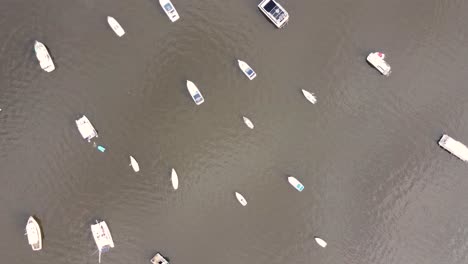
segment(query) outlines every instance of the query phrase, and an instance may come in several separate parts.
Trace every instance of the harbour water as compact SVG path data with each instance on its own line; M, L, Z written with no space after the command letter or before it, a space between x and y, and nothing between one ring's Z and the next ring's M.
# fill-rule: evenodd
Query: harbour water
M455 0L386 1L380 0L280 1L290 14L290 23L283 29L277 29L259 11L255 0L173 0L181 18L172 24L156 0L53 1L0 0L0 221L0 253L3 263L98 263L90 227L96 218L108 222L116 247L103 256L102 263L147 263L158 250L173 263L212 264L257 263L373 264L402 263L466 263L468 259L468 190L467 165L437 146L437 141L444 132L468 145L468 122L466 76L468 57L468 2ZM43 251L33 253L23 233L28 216L35 214L44 230ZM107 147L103 154L81 138L73 120L85 113L100 134L95 144ZM40 69L32 48L36 39L47 45L57 69L49 74ZM364 61L369 52L377 50L385 52L393 73L387 79ZM204 95L205 103L196 107L185 88L186 79L193 81ZM106 24L108 14L117 19L127 33L119 39ZM250 82L237 66L237 58L246 61L258 75ZM304 184L305 190L297 193L286 181L291 174ZM301 88L316 94L318 103L313 106L302 96ZM171 168L178 170L179 188L174 192L170 181ZM141 172L136 173L128 166L130 154L138 160ZM256 124L253 131L245 126L241 116L248 116ZM238 190L249 203L243 208L234 197ZM314 235L325 239L329 245L323 249L314 242Z

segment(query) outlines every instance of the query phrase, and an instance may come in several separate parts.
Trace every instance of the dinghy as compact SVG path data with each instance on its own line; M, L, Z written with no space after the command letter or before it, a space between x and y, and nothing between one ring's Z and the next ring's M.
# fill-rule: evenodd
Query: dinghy
M153 264L169 264L169 263L159 252L149 261Z
M26 229L26 233L28 240L28 242L31 246L33 251L38 251L42 249L42 235L40 227L35 219L31 216L29 218L27 222Z
M89 120L84 114L82 117L76 120L75 121L78 129L83 138L90 142L92 138L97 137L98 137L98 133L97 132Z
M121 26L117 21L116 19L110 16L108 16L107 19L108 23L111 28L115 33L118 37L122 37L125 33L124 29Z
M161 6L171 21L174 22L178 20L179 19L179 15L177 11L173 5L170 0L159 0L159 2Z
M304 186L295 178L291 176L288 177L288 182L296 189L300 192L304 189Z
M256 76L256 74L254 70L245 62L244 61L238 60L238 64L240 68L247 77L251 80L255 78Z
M101 254L109 251L111 249L109 248L114 248L114 243L111 234L107 225L105 221L101 221L101 222L96 221L96 224L91 225L91 231L98 249L99 253L99 264L101 261Z
M128 166L131 166L135 172L138 172L140 170L138 162L137 162L133 156L130 156L130 165Z
M239 202L242 206L246 206L247 205L247 201L245 199L240 193L236 192L235 193L236 197Z
M327 246L327 242L326 242L322 239L318 237L314 237L315 240L317 244L324 248Z
M177 190L178 188L179 181L178 180L178 176L174 168L172 168L171 175L171 179L174 190Z
M187 80L186 84L189 92L192 97L192 98L196 104L197 105L199 105L203 103L204 101L204 99L200 92L193 82Z
M53 61L47 49L44 44L36 40L34 46L35 53L38 60L42 69L47 72L51 72L56 69L55 68Z
M313 93L311 93L306 90L302 89L302 92L306 99L312 103L313 104L315 104L317 102L316 98Z
M385 76L389 76L391 72L391 68L389 64L385 61L385 54L381 52L372 52L374 53L370 53L367 58L367 61L383 74Z
M243 115L243 120L246 125L251 129L255 128L254 127L253 122L252 124L251 120L244 116Z

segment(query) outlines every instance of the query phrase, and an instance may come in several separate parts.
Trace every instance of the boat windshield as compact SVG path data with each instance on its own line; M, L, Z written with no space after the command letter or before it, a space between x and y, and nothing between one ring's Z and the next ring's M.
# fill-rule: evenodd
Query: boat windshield
M250 76L254 74L254 71L253 70L249 68L248 70L247 68L247 74Z
M168 3L164 5L164 7L166 10L167 11L171 11L173 8L171 4L172 3Z

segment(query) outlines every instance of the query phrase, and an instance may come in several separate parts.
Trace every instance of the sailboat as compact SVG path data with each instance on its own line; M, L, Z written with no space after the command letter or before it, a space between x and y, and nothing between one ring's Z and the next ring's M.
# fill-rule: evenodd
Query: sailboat
M109 251L111 249L109 248L114 248L114 243L109 229L105 221L98 222L96 219L96 224L91 225L91 231L99 252L99 264L101 261L101 254Z

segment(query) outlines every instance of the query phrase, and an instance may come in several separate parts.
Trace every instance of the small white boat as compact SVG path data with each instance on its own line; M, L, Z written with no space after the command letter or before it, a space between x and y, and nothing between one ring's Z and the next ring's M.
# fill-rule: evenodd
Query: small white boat
M251 80L255 78L256 77L256 73L246 62L239 60L238 59L238 64L240 68L247 77Z
M262 1L258 6L258 7L276 26L276 27L280 28L284 27L287 23L289 19L289 15L287 11L279 4L274 0L262 0Z
M159 2L161 6L171 21L174 22L178 20L179 19L179 15L177 11L170 0L159 0Z
M374 53L370 53L367 57L367 61L383 74L383 75L388 76L389 76L391 72L391 68L389 64L385 61L385 54L381 52L372 52Z
M44 44L36 40L34 46L35 53L37 58L40 63L40 67L45 71L47 72L51 72L56 69L55 68L53 61L47 49Z
M318 237L314 237L315 240L317 244L324 248L327 246L327 242L326 242L322 239Z
M108 16L107 19L108 23L111 28L115 33L118 37L122 37L125 33L124 29L121 26L117 21L116 19L110 16Z
M197 105L199 105L203 103L204 101L204 99L202 95L194 83L188 80L187 80L186 84L189 92L192 97L192 98L196 104Z
M169 263L159 252L149 261L153 264L169 264Z
M128 166L131 166L135 172L138 172L140 170L138 162L137 162L133 156L129 156L130 158L130 165Z
M82 137L88 141L89 143L93 137L98 137L98 134L89 120L84 114L82 117L76 120L75 121L78 129Z
M247 204L247 202L245 198L240 193L236 192L235 193L236 197L239 202L242 206L246 206Z
M313 104L315 104L317 102L316 98L313 93L311 93L306 90L302 89L302 92L306 99L312 103Z
M40 227L35 219L31 216L29 218L27 222L26 229L26 233L28 240L28 242L31 246L33 251L38 251L42 249L42 235Z
M101 254L109 251L111 249L109 248L114 248L114 243L111 234L107 225L105 221L101 221L101 222L96 221L96 224L91 225L91 231L99 252L99 264L101 260Z
M288 182L296 189L300 192L304 189L304 186L295 178L291 176L288 177Z
M454 139L449 136L444 134L439 141L438 144L443 148L460 159L466 162L468 162L468 148L462 143Z
M179 182L178 180L178 176L174 168L173 169L172 167L171 176L172 185L175 191L176 189L177 191Z
M243 120L246 125L251 129L255 128L254 127L254 125L251 120L244 116L243 115Z

